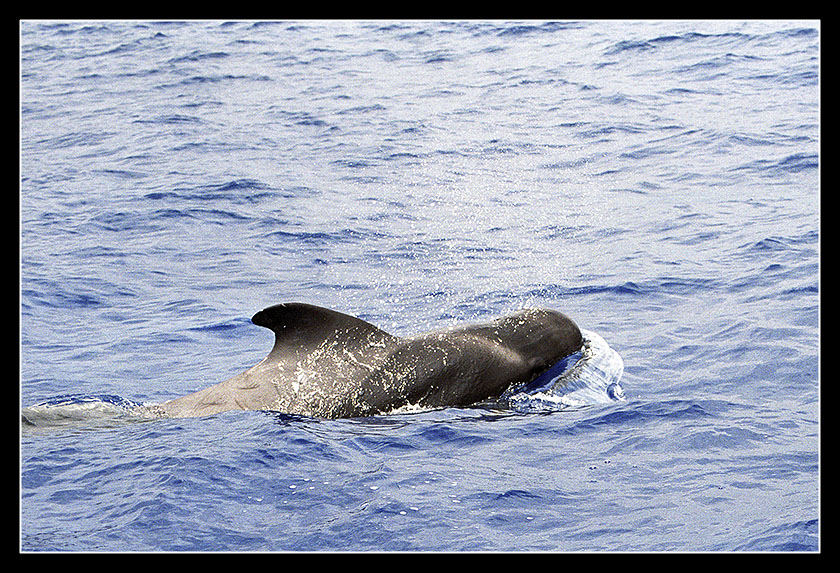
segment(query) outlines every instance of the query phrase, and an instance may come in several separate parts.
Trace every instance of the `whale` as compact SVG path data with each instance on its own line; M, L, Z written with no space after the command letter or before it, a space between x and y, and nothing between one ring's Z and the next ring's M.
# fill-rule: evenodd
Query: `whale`
M233 410L260 410L327 419L363 417L392 412L401 408L465 407L500 396L509 389L528 384L564 358L580 350L583 343L581 331L574 321L559 311L543 308L526 308L484 323L452 327L408 337L395 336L359 318L333 310L305 303L292 302L273 305L258 312L251 318L252 324L270 329L275 335L274 345L262 361L232 378L194 393L157 404L160 415L174 418L207 416Z

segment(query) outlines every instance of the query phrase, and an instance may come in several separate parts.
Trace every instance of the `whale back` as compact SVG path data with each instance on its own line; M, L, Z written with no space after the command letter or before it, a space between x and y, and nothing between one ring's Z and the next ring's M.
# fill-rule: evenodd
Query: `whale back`
M292 414L330 418L372 415L408 405L430 406L465 405L500 394L513 385L528 382L560 358L580 348L580 333L576 325L561 313L545 310L524 310L493 322L438 331L404 339L392 335L361 319L329 309L303 303L283 303L263 309L252 317L253 324L271 329L275 336L274 345L264 360L244 372L214 386L161 404L161 411L170 416L207 415L228 410L270 410Z

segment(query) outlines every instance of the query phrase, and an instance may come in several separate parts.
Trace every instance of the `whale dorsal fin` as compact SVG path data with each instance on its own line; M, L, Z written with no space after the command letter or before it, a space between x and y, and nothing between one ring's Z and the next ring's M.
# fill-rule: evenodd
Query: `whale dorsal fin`
M282 349L285 350L291 347L297 350L305 350L317 345L337 334L346 337L347 345L362 344L381 344L396 341L397 338L369 323L356 317L325 308L303 303L282 303L262 310L254 315L251 320L256 325L265 327L275 332L275 344L272 352Z

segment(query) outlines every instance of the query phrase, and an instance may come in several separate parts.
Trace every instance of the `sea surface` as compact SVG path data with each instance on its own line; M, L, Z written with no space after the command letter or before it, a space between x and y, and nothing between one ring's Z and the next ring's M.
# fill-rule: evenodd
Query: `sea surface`
M25 552L289 551L818 552L820 545L820 21L343 21L294 22L30 21L20 22L20 407L70 401L78 406L76 419L44 426L20 424L20 549ZM487 406L439 409L327 421L270 412L229 412L204 418L128 421L99 412L167 400L215 384L254 365L271 349L272 333L249 322L257 310L292 300L348 312L400 336L495 318L526 306L562 310L621 356L625 399L535 410Z

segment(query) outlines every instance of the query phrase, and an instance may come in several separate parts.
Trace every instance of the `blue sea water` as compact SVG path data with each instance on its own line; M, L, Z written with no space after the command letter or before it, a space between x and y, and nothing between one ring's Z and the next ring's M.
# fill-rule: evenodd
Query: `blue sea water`
M527 306L555 307L607 341L623 358L625 400L542 412L485 407L441 409L344 420L323 420L263 412L231 412L205 418L123 422L106 416L40 430L20 427L20 549L24 551L820 551L819 277L820 273L820 22L773 21L626 22L374 21L233 22L25 21L20 24L20 406L73 396L104 406L165 401L224 380L264 358L273 336L248 320L256 311L282 301L303 301L356 315L400 336L487 319Z

